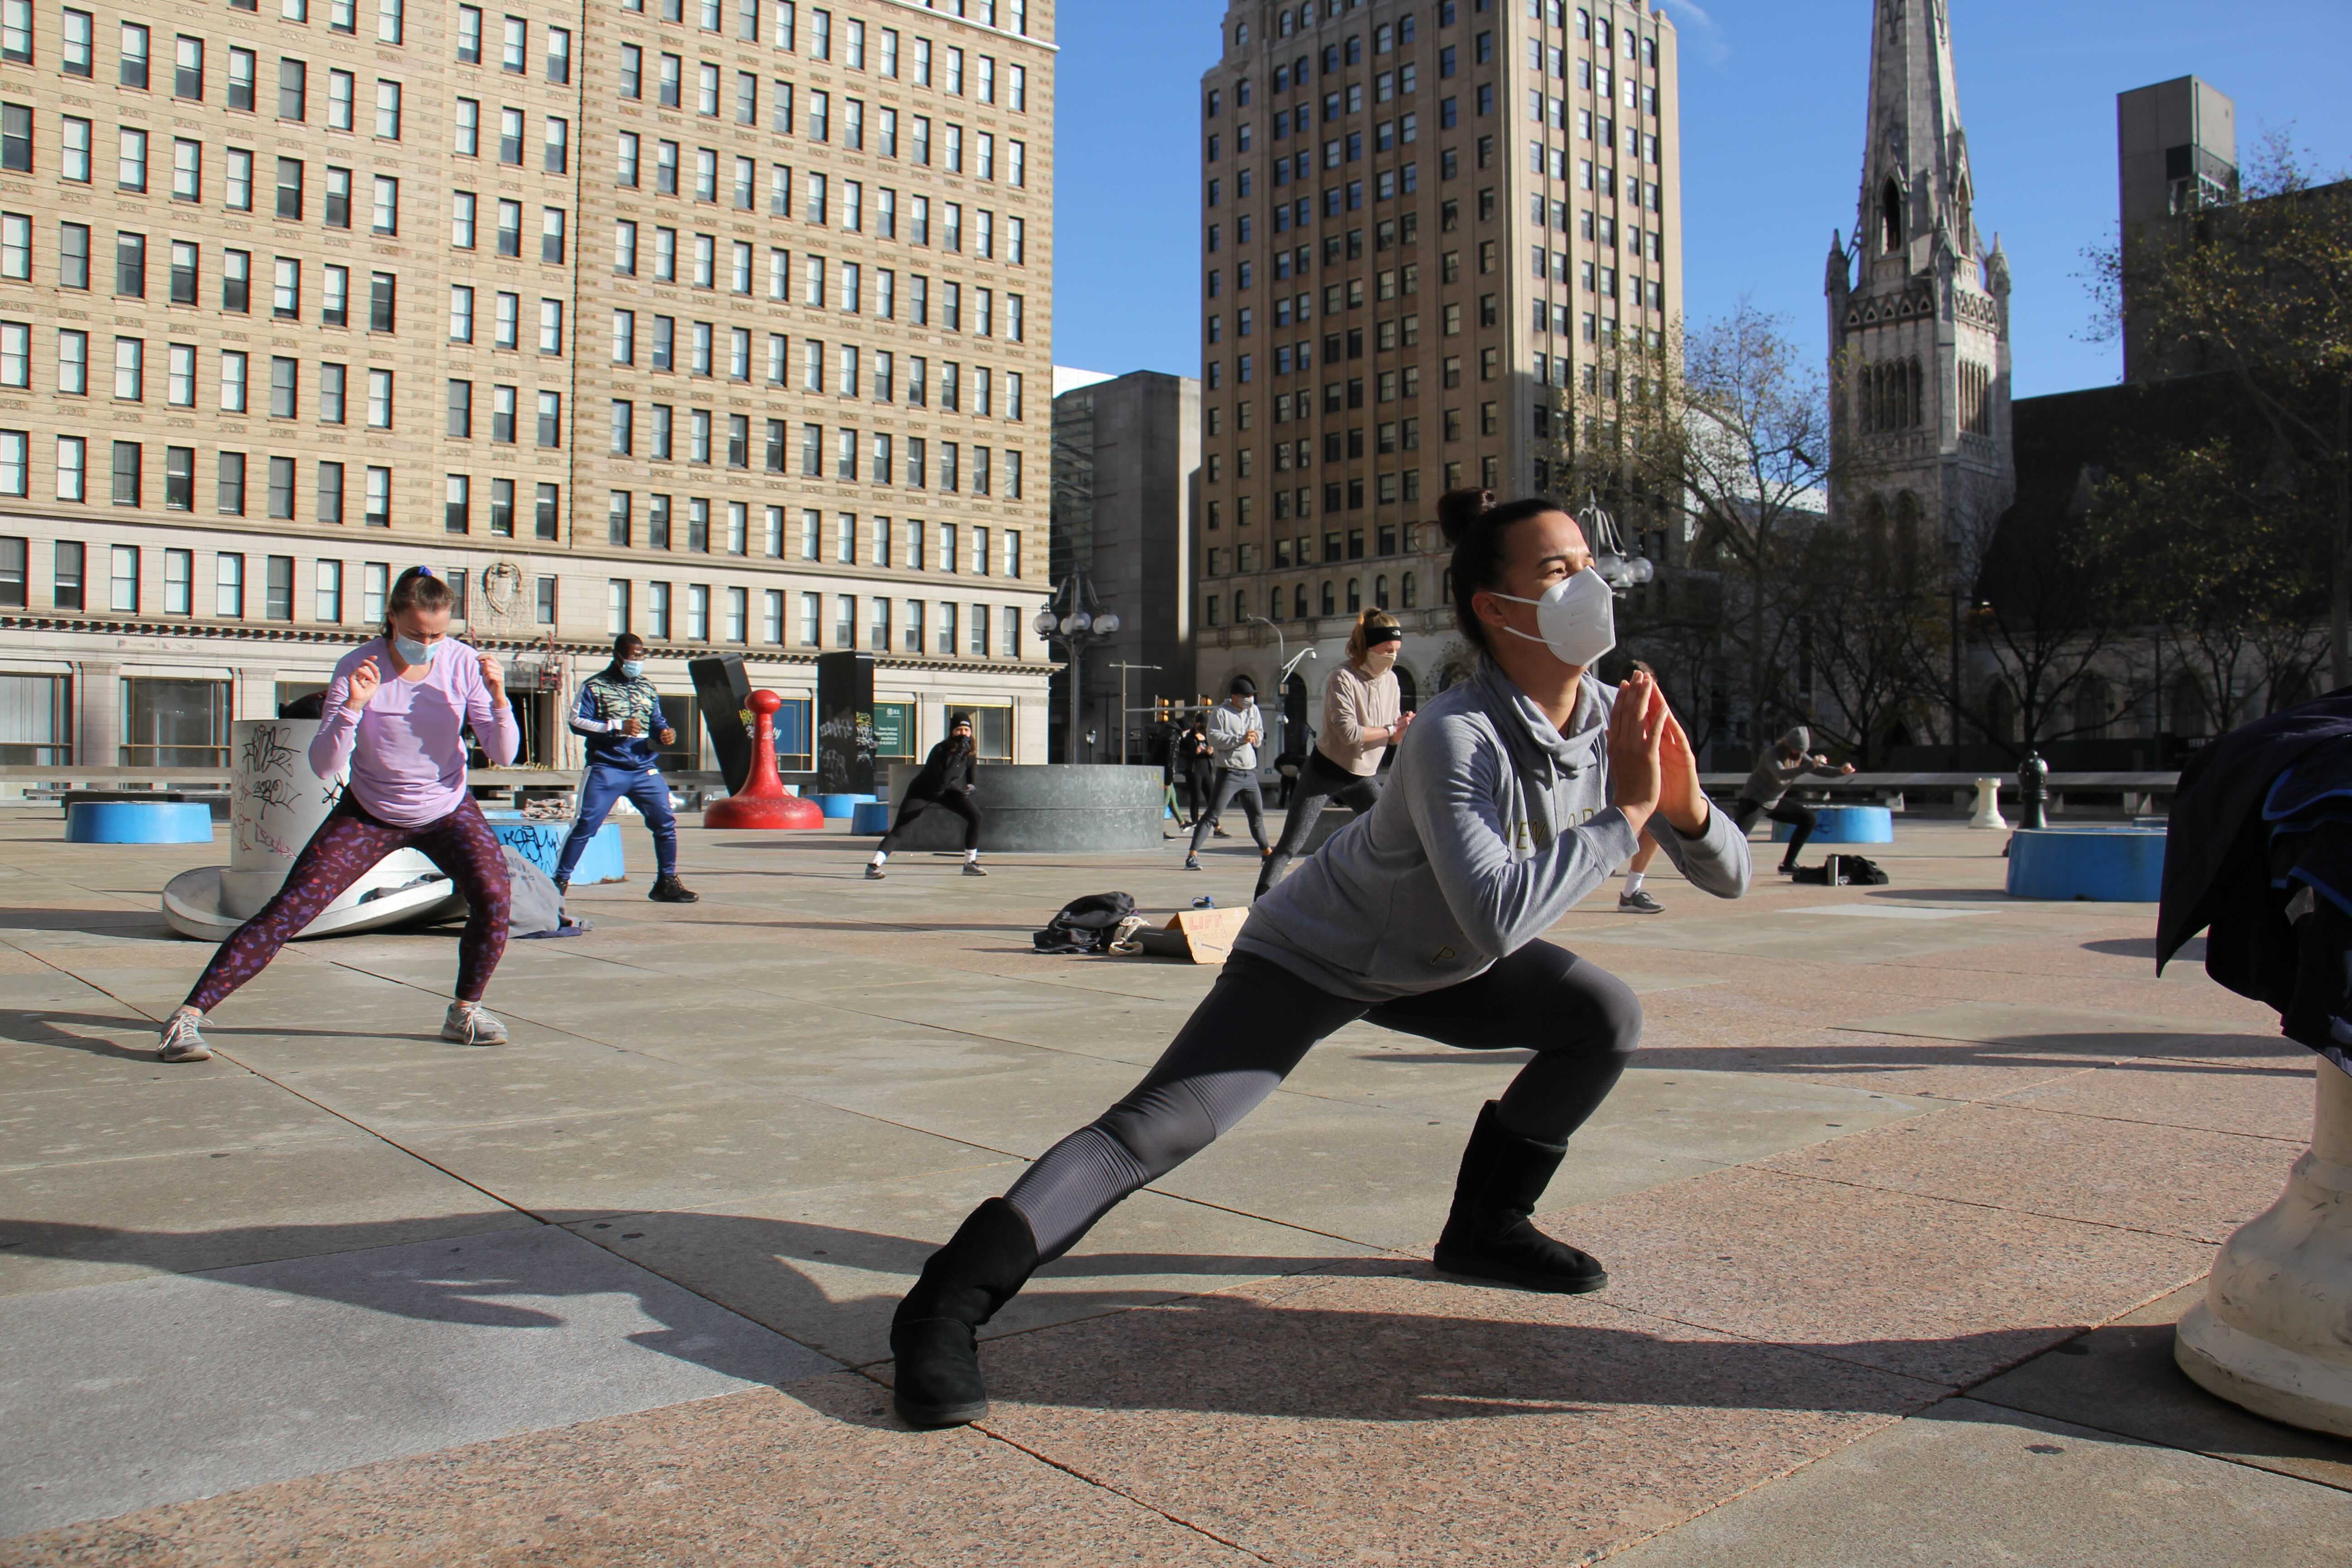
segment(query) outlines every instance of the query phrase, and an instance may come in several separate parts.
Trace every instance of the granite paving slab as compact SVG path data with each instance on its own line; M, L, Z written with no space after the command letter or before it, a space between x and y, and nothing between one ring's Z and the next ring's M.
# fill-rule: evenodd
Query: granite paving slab
M1603 1300L1482 1289L1370 1262L993 1342L982 1351L995 1404L985 1428L1278 1563L1552 1563L1594 1560L1932 1403L1940 1390L1909 1378L1628 1312Z
M190 1076L122 1075L108 1084L103 1092L71 1096L0 1091L0 1172L92 1161L138 1160L155 1156L207 1152L264 1144L281 1147L314 1139L348 1139L354 1131L352 1122L256 1075L229 1068Z
M834 1363L554 1226L535 1227L16 1298L0 1310L0 1325L14 1351L0 1373L0 1420L12 1436L0 1449L0 1533L11 1534L488 1438L810 1377L833 1369Z
M2352 1499L2326 1487L1959 1398L1885 1430L1612 1560L1624 1568L1744 1568L1765 1563L1805 1563L1810 1568L1887 1568L1890 1564L2032 1563L2079 1568L2146 1568L2152 1563L2261 1563L2266 1568L2337 1568L2352 1556Z
M1963 1388L2203 1274L2214 1247L2179 1238L1745 1168L1715 1171L1671 1188L1638 1192L1574 1211L1538 1215L1540 1224L1601 1257L1612 1272L1610 1300L1634 1310Z
M141 1275L193 1271L509 1228L533 1223L505 1204L380 1140L357 1132L295 1143L33 1168L12 1173L0 1194L0 1297L116 1281Z
M884 1415L886 1394L866 1377L845 1373L794 1384L782 1392L753 1391L347 1470L6 1542L11 1563L108 1568L205 1568L325 1560L368 1568L406 1568L418 1563L526 1565L611 1563L826 1567L853 1563L903 1568L1096 1568L1109 1562L1182 1568L1241 1568L1263 1561L1166 1515L971 1430L912 1440Z
M981 1201L1004 1192L1025 1168L1019 1161L996 1165L766 1196L702 1211L643 1214L572 1224L578 1233L706 1296L845 1362L861 1364L887 1358L888 1318L929 1255ZM1045 1267L982 1332L991 1339L1260 1279L1310 1272L1337 1260L1376 1256L1376 1249L1224 1209L1145 1191L1114 1208L1070 1255Z
M2173 1359L2174 1329L2180 1316L2205 1296L2206 1282L2201 1279L2051 1350L1969 1391L1976 1401L2271 1470L2352 1493L2352 1441L2271 1422L2210 1394L2180 1373Z

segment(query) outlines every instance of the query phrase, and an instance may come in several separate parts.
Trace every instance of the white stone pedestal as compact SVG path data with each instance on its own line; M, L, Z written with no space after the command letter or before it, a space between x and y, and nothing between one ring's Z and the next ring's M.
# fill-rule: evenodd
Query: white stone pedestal
M2318 1065L2314 1142L2293 1168L2285 1192L2270 1209L2229 1237L2210 1274L2206 1299L2184 1316L2177 1331L2175 1359L2185 1373L2212 1393L2267 1417L2305 1428L2352 1437L2352 1078L2324 1058Z

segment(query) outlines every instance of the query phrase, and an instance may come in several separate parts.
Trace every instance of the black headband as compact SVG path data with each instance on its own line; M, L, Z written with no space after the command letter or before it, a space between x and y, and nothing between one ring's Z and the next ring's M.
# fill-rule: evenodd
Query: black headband
M1376 626L1367 628L1363 641L1368 648L1394 642L1401 643L1404 635L1401 626Z

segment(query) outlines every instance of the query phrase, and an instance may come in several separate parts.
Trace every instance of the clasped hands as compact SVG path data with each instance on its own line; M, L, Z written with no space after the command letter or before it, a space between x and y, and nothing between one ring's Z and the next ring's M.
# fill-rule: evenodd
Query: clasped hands
M1637 669L1621 685L1610 721L1606 742L1612 804L1619 808L1638 834L1653 813L1662 814L1676 832L1687 839L1705 832L1712 809L1700 783L1695 753L1686 736L1652 674Z

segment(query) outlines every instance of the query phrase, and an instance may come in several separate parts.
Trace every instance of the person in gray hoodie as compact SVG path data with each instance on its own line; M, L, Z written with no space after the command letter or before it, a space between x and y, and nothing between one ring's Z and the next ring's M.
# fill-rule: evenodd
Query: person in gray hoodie
M1801 725L1790 730L1758 764L1743 785L1731 814L1744 836L1752 826L1759 815L1790 826L1793 833L1778 871L1784 875L1791 873L1818 821L1815 813L1801 803L1785 799L1787 791L1798 779L1811 773L1832 777L1850 775L1856 771L1852 763L1832 768L1825 755L1809 754L1811 738L1808 727Z
M1217 764L1214 787L1208 808L1195 824L1183 868L1200 871L1199 847L1213 829L1224 807L1239 801L1262 858L1272 854L1264 825L1264 805L1257 779L1258 748L1263 740L1264 722L1256 704L1255 682L1246 674L1235 674L1230 681L1228 701L1210 711L1205 733Z
M1530 1217L1576 1131L1614 1087L1640 1037L1641 1006L1627 984L1541 936L1633 853L1645 826L1693 884L1723 899L1741 896L1750 877L1746 836L1706 801L1688 741L1652 676L1641 670L1612 689L1590 671L1614 642L1612 596L1578 524L1558 503L1542 498L1497 506L1487 492L1461 491L1441 500L1459 629L1482 652L1476 673L1420 710L1380 802L1255 903L1213 990L1143 1081L1097 1120L1055 1143L1001 1197L984 1202L929 1261L897 1311L891 1332L897 1411L913 1426L961 1425L986 1414L975 1333L1043 1265L1066 1253L1113 1205L1201 1151L1271 1094L1317 1042L1360 1018L1462 1049L1532 1051L1535 1057L1476 1118L1433 1260L1444 1273L1566 1294L1603 1289L1609 1277L1598 1260L1537 1230Z

